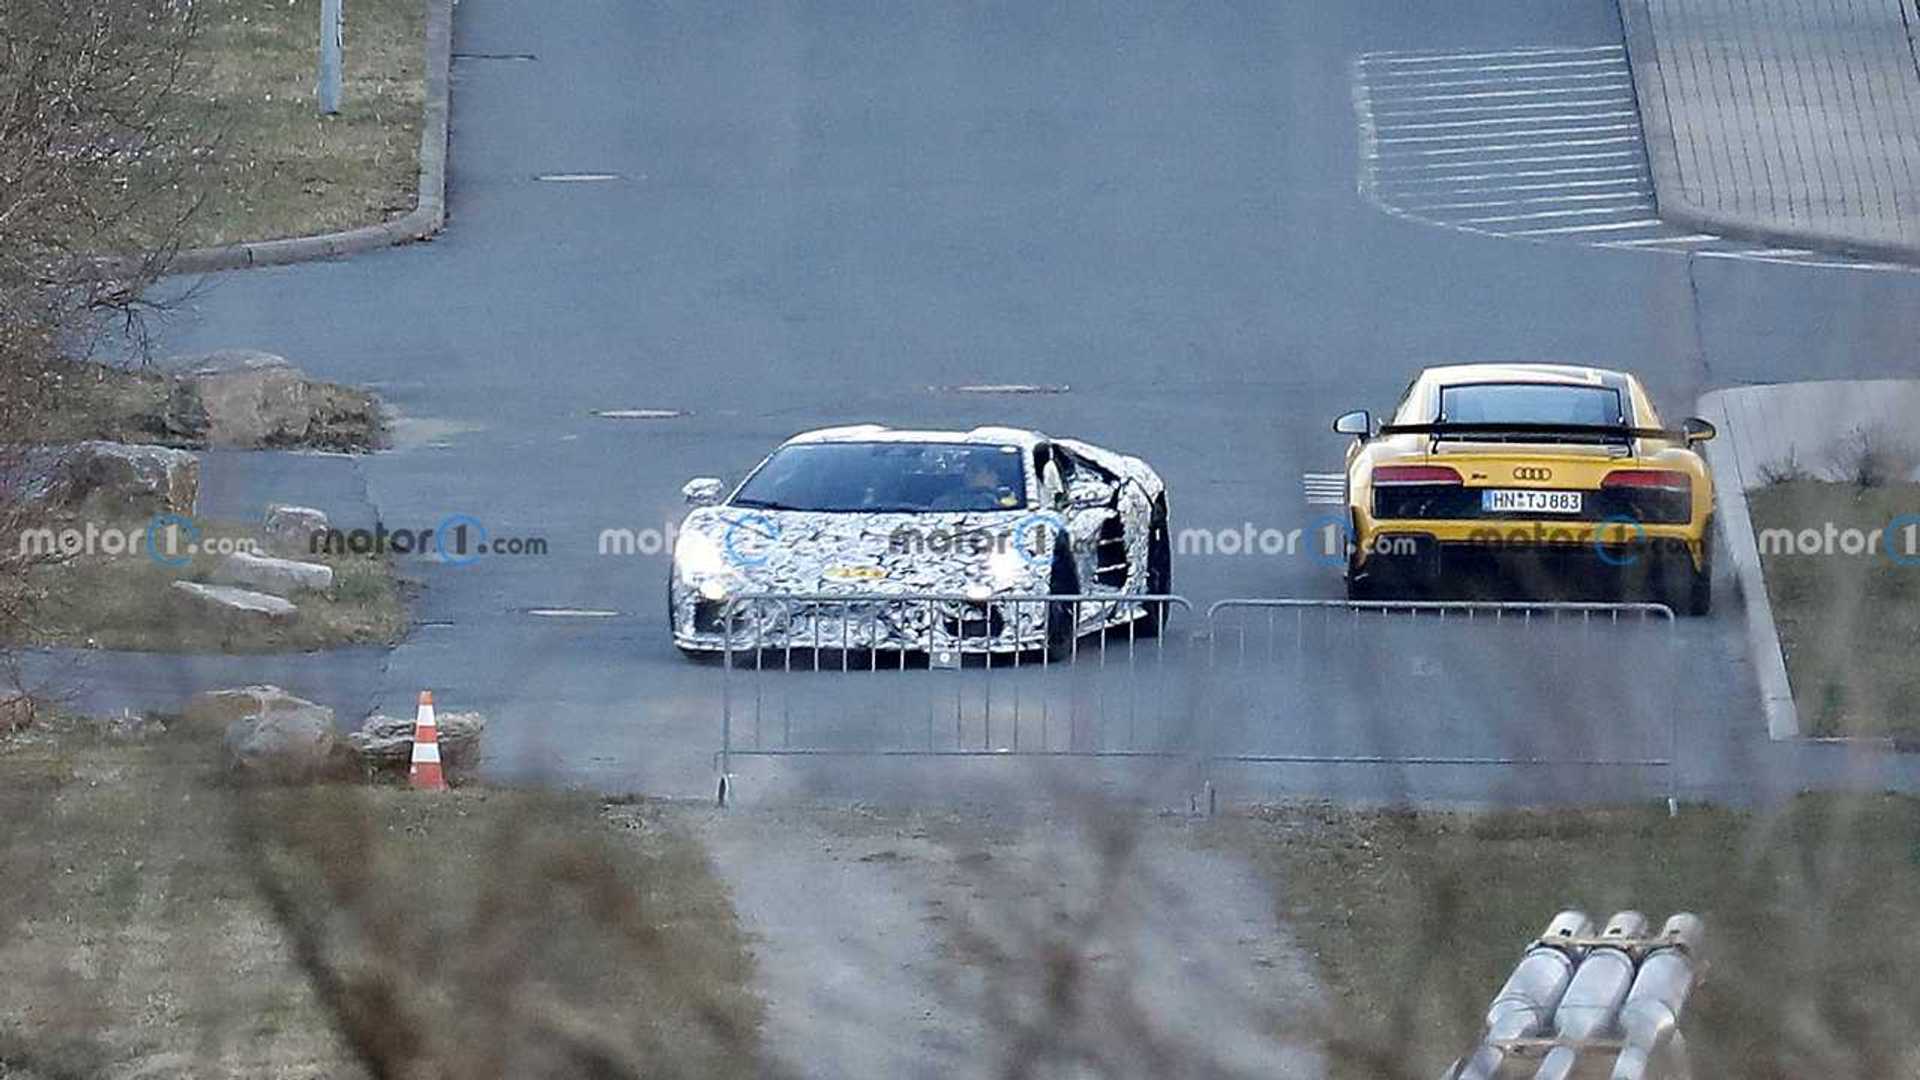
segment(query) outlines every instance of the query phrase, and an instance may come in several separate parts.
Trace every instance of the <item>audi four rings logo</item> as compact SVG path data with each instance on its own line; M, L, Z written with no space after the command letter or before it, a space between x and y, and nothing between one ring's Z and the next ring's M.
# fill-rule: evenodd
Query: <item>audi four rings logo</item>
M1518 467L1513 470L1513 478L1517 480L1546 481L1552 478L1552 470L1544 467Z

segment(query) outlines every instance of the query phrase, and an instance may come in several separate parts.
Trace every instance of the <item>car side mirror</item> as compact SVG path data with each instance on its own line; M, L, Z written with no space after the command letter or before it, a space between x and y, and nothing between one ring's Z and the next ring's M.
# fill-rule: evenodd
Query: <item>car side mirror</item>
M696 507L712 506L721 502L725 494L725 485L721 479L709 477L691 479L682 487L682 494L687 504Z
M1364 439L1370 437L1373 433L1371 414L1365 410L1358 410L1343 414L1334 421L1333 429L1338 433Z
M1696 417L1690 417L1683 421L1681 429L1687 443L1692 445L1709 441L1717 435L1717 430L1714 425L1706 420Z

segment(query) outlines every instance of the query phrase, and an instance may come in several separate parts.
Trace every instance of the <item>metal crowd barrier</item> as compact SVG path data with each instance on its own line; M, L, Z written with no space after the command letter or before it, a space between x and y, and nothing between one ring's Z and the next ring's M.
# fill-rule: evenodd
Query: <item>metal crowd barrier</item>
M1615 655L1621 668L1649 676L1656 661L1634 657L1632 635L1611 635L1544 658L1558 635L1633 624L1673 630L1674 612L1658 604L1356 601L1230 598L1213 604L1195 627L1190 602L1177 595L1039 594L982 598L958 594L744 594L729 601L721 626L719 798L728 800L734 758L820 756L1130 758L1189 759L1198 765L1204 800L1212 806L1214 765L1551 766L1665 770L1670 808L1677 802L1677 716L1656 704L1627 716L1579 717L1581 682L1614 677L1604 665L1588 671L1564 667L1568 655ZM1506 733L1499 751L1368 753L1370 726L1382 724L1403 683L1407 714L1537 707L1554 722ZM1104 623L1116 605L1139 609L1161 604L1160 634L1145 636L1137 618L1045 648L1048 611ZM1651 644L1669 663L1678 654L1668 633ZM1467 638L1441 632L1458 624L1487 628ZM1657 732L1637 731L1652 716ZM1643 692L1660 694L1657 677Z
M1155 676L1173 670L1170 658L1189 651L1168 629L1192 618L1191 604L1172 594L1031 594L1009 595L835 593L831 594L747 594L730 599L721 624L721 698L720 799L727 801L733 758L856 755L894 757L1169 757L1189 753L1167 739L1168 718L1184 714L1188 698ZM1158 605L1160 633L1145 635L1138 616L1106 629L1078 631L1085 622L1104 623L1121 608L1142 612ZM1046 622L1066 609L1075 625L1060 655L1047 648Z
M1211 604L1206 615L1209 763L1405 766L1574 767L1662 771L1666 777L1670 813L1678 810L1678 716L1660 696L1679 672L1675 613L1664 604L1642 603L1447 601L1361 601L1235 597ZM1328 748L1268 749L1255 746L1266 733L1383 698L1398 704L1384 712L1404 722L1450 708L1466 714L1495 702L1506 710L1534 708L1547 720L1536 731L1507 729L1506 738L1521 742L1522 751L1370 753ZM1615 694L1582 696L1582 683L1613 677L1620 670L1631 670L1647 706L1631 715L1594 714L1586 728L1570 720L1582 707L1614 702ZM1627 737L1625 752L1601 747L1567 753L1570 728L1600 743L1623 727L1650 722L1654 730ZM1603 643L1596 634L1622 627L1653 628L1650 639L1610 634ZM1565 658L1610 655L1622 662L1583 669ZM1467 638L1442 632L1459 626L1476 626L1484 632ZM1444 673L1456 698L1447 700L1432 679ZM1326 657L1347 657L1346 671L1331 669ZM1530 740L1545 747L1526 752Z

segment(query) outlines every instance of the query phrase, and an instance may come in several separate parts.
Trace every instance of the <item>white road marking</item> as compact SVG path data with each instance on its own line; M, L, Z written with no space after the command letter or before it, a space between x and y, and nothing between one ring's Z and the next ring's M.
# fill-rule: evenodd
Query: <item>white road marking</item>
M1669 226L1659 220L1625 48L1609 45L1558 48L1546 46L1472 52L1410 51L1365 53L1354 60L1352 95L1361 138L1359 193L1389 215L1479 235L1512 237L1534 243L1571 242L1618 249L1809 267L1866 270L1911 268L1739 242ZM1305 481L1308 499L1331 498L1331 486Z
M1562 122L1595 119L1633 118L1637 115L1631 110L1617 110L1591 114L1564 114L1544 117L1526 116L1449 121L1415 124L1395 124L1395 130L1417 130L1450 129L1496 125L1532 124L1547 122ZM1637 129L1637 123L1622 126Z
M541 608L528 609L527 614L532 616L550 618L610 618L619 616L620 612L606 609Z
M1501 143L1469 147L1427 150L1400 151L1378 155L1384 159L1406 158L1410 156L1427 157L1447 157L1509 151L1525 151L1628 144L1637 146L1642 142L1638 136L1616 136L1598 139L1584 140L1554 140L1535 142Z
M1620 207L1595 207L1470 218L1464 219L1466 223L1478 225L1572 217L1585 217L1636 212L1644 213L1655 209L1651 203L1643 201L1640 205Z
M1601 66L1617 66L1617 60L1612 58L1599 58L1595 59L1535 61L1507 64L1474 65L1448 68L1431 68L1405 74L1437 74L1494 71L1537 70Z
M682 417L688 415L685 411L676 409L652 408L595 410L593 415L609 419L666 419Z
M966 384L957 386L929 387L931 391L973 394L1065 394L1071 389L1068 385L1024 384Z
M1552 95L1590 93L1596 89L1631 89L1631 82L1622 82L1601 87L1581 87L1554 89L1539 89L1408 96L1393 97L1382 99L1392 104L1433 101L1496 99L1538 97Z
M1506 103L1490 105L1460 106L1437 108L1424 108L1394 111L1381 110L1377 114L1380 119L1395 119L1405 116L1422 117L1452 115L1467 113L1482 115L1489 113L1508 112L1523 113L1530 110L1580 108L1603 106L1616 109L1622 106L1633 106L1634 100L1630 95L1603 98L1590 101L1560 101L1529 103Z
M1537 236L1625 230L1634 228L1657 227L1663 224L1658 218L1647 218L1628 222L1574 226L1514 231L1511 235L1524 236Z
M1426 212L1445 210L1478 209L1512 206L1551 204L1569 202L1587 202L1632 200L1644 203L1651 209L1652 203L1649 193L1641 191L1613 194L1582 194L1578 195L1558 194L1521 199L1425 204L1420 204L1411 208Z
M1384 91L1395 91L1405 89L1420 89L1486 85L1514 85L1532 83L1557 83L1571 81L1602 79L1618 81L1620 77L1617 70L1593 73L1505 77L1499 76L1454 80L1441 80L1425 82L1401 82L1376 84L1376 89ZM1420 75L1430 74L1421 71Z
M619 174L609 173L554 173L537 175L535 179L539 181L558 183L573 183L606 182L620 179Z
M1497 159L1488 161L1444 162L1418 162L1405 166L1397 166L1381 171L1390 172L1418 171L1427 172L1438 169L1483 168L1508 164L1542 164L1555 162L1630 159L1638 161L1638 154L1632 150L1600 154L1550 155L1545 156ZM1644 169L1636 165L1589 166L1560 172L1594 172L1601 171L1641 173ZM1530 173L1517 171L1509 173L1469 174L1493 177L1504 175L1518 176L1541 175L1553 175L1553 173ZM1455 176L1438 179L1459 179Z
M1609 241L1601 246L1624 247L1647 246L1670 244L1694 244L1717 241L1722 238L1712 234L1689 234L1681 235L1621 241Z
M1565 180L1556 182L1452 188L1425 193L1437 195L1467 195L1530 191L1552 191L1628 187L1650 194L1653 190L1640 176L1619 179L1593 180ZM1452 178L1448 178L1445 182L1452 182Z
M1385 63L1410 63L1494 59L1551 55L1575 55L1609 53L1623 56L1624 48L1620 46L1563 47L1541 46L1507 50L1467 53L1430 53L1399 50L1372 51L1362 54L1363 61Z
M1483 132L1386 138L1376 140L1380 145L1391 144L1483 141L1492 138L1508 138L1516 135L1537 136L1546 136L1603 132L1638 131L1638 124L1611 124L1529 130L1524 132ZM1639 141L1636 137L1617 141Z

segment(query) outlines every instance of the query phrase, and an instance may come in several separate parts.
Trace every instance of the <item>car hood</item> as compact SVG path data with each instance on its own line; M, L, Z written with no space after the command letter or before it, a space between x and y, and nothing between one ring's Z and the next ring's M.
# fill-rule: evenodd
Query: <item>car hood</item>
M939 513L827 513L722 507L696 509L685 521L681 532L702 535L719 548L739 591L811 593L960 593L970 586L987 585L1002 593L1045 593L1051 565L1051 544L1059 517L1029 510Z

